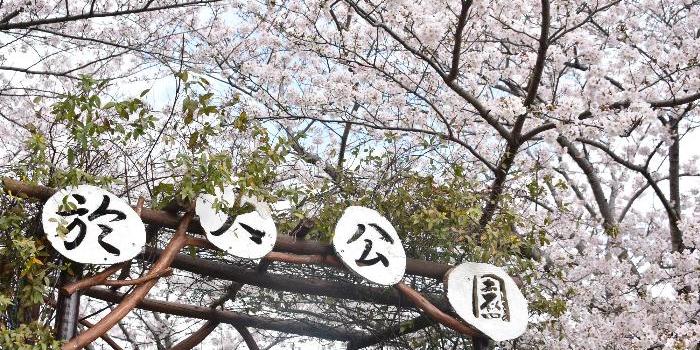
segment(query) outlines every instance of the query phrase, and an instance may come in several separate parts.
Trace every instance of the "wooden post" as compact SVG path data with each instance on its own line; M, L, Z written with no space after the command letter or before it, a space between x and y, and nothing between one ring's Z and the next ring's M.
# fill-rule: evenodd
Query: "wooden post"
M485 337L473 337L472 339L473 349L476 350L488 350L489 348L490 343L490 339Z
M68 340L76 335L79 315L80 293L66 293L63 288L59 288L56 309L55 332L57 340ZM64 286L76 282L79 278L82 271L82 264L72 264L73 274L70 274L66 271L62 271L59 277L59 285Z

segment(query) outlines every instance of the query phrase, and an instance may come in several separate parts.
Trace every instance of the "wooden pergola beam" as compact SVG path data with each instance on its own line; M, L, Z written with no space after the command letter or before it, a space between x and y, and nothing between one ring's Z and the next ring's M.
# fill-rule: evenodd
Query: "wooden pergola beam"
M277 240L274 247L274 251L291 253L303 255L334 255L332 245L310 240L299 240L295 237L287 235L278 235ZM56 190L45 186L29 184L9 178L5 177L2 180L4 188L14 195L20 195L45 201L56 192ZM446 264L442 264L423 260L407 258L406 274L409 275L419 276L442 280L444 274L453 266ZM178 216L166 211L155 210L147 208L143 208L141 212L142 219L145 223L173 229L177 227L179 220ZM187 231L193 234L204 235L203 230L196 217L189 226Z
M436 322L424 314L413 319L408 320L396 325L389 327L367 336L348 343L346 350L356 350L376 345L396 338L406 334L412 333L436 324Z
M368 302L375 304L388 305L407 308L415 308L413 304L398 291L392 288L383 288L366 286L350 283L312 278L303 278L281 274L269 273L261 274L252 269L248 269L232 264L217 262L184 254L177 254L171 264L172 268L187 271L201 275L274 290L313 295ZM161 249L146 247L143 253L136 258L143 260L157 258L163 253ZM448 311L449 307L445 298L434 295L427 295L428 299L441 310Z
M284 320L248 315L231 311L221 310L211 308L180 303L163 301L145 298L138 303L136 307L143 310L163 313L185 317L219 322L244 327L249 327L324 339L347 342L366 337L365 333L329 326L323 324L290 320ZM83 295L112 303L120 303L124 297L124 294L100 287L93 287L84 291Z

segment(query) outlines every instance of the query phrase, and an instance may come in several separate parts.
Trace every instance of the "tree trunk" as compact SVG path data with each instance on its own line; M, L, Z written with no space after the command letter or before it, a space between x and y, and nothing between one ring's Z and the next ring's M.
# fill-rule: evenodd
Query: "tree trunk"
M681 209L680 196L680 178L679 165L680 151L679 142L680 144L678 128L679 119L671 118L669 123L672 141L669 151L669 182L670 198L673 214L669 218L669 226L671 235L672 251L682 251L683 247L682 238L682 233L677 225L680 218Z

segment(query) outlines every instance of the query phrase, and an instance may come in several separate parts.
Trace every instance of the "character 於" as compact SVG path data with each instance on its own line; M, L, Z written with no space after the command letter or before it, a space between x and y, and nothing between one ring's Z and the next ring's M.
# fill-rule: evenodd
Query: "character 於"
M99 207L90 213L90 209L83 207L79 207L75 209L59 211L56 214L63 217L74 217L72 221L66 226L67 231L70 232L77 227L79 231L77 235L72 241L64 241L64 247L68 250L72 250L80 246L88 232L87 224L84 219L90 222L107 215L113 215L112 219L108 222L120 221L126 219L126 214L121 211L109 208L110 200L110 196L103 195L102 201ZM98 236L98 244L106 251L117 256L120 254L120 250L114 246L104 241L105 237L109 235L113 230L109 225L103 224L97 224L101 231ZM70 195L82 206L86 203L85 197L79 194Z

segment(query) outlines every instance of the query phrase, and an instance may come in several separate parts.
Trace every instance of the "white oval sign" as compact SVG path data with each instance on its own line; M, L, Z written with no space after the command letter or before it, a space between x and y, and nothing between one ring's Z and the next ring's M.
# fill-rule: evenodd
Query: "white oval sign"
M240 197L240 205L250 204L254 207L254 211L231 217L226 213L215 209L214 204L217 200L227 207L233 207L236 202L237 192L233 187L226 187L222 193L218 192L216 196L205 194L198 196L196 203L196 212L200 219L200 223L206 233L206 237L212 244L228 253L241 258L254 259L262 258L273 249L277 234L276 228L269 205L253 197L245 196Z
M146 233L142 221L136 212L124 201L109 192L97 187L88 185L80 185L60 190L50 197L44 205L42 212L42 220L43 228L51 245L61 254L72 261L88 264L112 264L130 260L140 253L146 242Z
M455 311L463 320L496 341L501 341L513 339L523 334L527 327L528 317L528 310L527 301L511 277L506 274L504 270L496 266L488 264L467 262L454 267L446 274L445 279L448 300Z
M357 206L350 206L345 211L336 225L333 240L334 249L341 260L348 268L371 282L383 285L393 285L401 281L406 267L406 255L399 237L395 230L389 221L376 211L368 208Z

